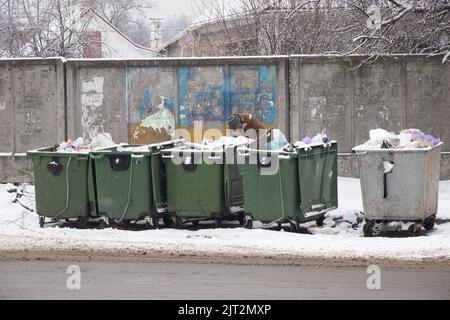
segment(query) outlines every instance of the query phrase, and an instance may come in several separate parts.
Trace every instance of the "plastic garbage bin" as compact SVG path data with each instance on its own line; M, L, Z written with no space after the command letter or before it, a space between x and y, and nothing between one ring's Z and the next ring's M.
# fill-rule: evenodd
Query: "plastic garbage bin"
M36 207L41 227L44 225L45 217L50 218L54 221L62 219L67 219L78 218L80 224L84 225L90 212L88 194L88 184L89 156L88 152L55 152L51 147L28 151L27 156L31 157L34 165L34 175L35 187Z
M169 149L183 145L184 145L184 140L172 140L168 141L149 145L148 147L151 153L151 168L152 194L154 202L155 208L155 212L153 213L155 218L154 223L162 217L165 222L165 224L170 225L172 221L171 217L169 217L167 207L167 194L166 171L166 166L161 156L161 150Z
M327 144L316 145L305 148L298 148L292 152L243 149L239 150L239 156L245 158L244 173L244 210L247 215L264 223L279 223L290 222L292 231L298 231L300 223L316 220L318 225L322 225L326 212L337 208L338 203L337 184L337 143L333 141ZM252 219L247 221L247 228L252 228ZM272 166L278 170L270 170L270 175L268 169Z
M222 220L236 218L243 224L244 216L242 210L232 210L243 204L242 165L236 164L236 147L230 147L225 149L211 150L205 150L193 148L176 148L162 151L162 155L166 168L168 210L170 214L176 217L176 222L179 227L184 222L191 221L196 224L199 220L215 219L218 225Z
M438 205L439 180L440 166L441 143L434 147L419 149L392 149L364 150L354 147L353 152L357 155L360 173L360 179L364 213L366 222L363 228L364 236L373 236L377 224L395 221L415 222L408 227L409 235L420 235L422 226L428 230L433 228Z
M94 151L90 155L93 166L93 171L95 178L95 193L98 215L107 217L120 223L128 223L133 220L135 221L144 219L151 216L152 212L153 204L150 163L150 151L147 146L139 145L123 145L116 147L112 147Z
M98 215L107 217L119 223L128 224L132 221L148 219L156 227L159 214L166 211L165 170L161 160L160 151L166 148L170 148L180 144L180 140L175 140L149 145L122 145L115 147L107 148L91 152L92 169L94 176L94 187L95 199Z

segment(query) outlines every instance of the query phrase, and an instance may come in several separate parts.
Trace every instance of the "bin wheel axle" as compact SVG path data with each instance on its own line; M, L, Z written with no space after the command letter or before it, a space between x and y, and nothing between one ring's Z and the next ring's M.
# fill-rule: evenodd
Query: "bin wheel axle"
M408 234L411 236L420 236L422 231L421 229L421 225L417 223L415 223L410 226L409 226L408 230Z
M157 217L153 216L151 218L151 223L153 228L155 229L159 229L159 219Z
M322 216L316 220L316 225L320 227L322 227L324 224L325 217L324 215Z
M163 222L166 227L168 227L172 225L173 224L173 220L172 220L171 216L164 216L163 218Z
M84 216L83 217L79 217L77 223L77 227L80 228L86 228L87 226L87 222L88 218Z
M253 229L253 218L249 217L246 217L244 218L245 222L245 228L248 229Z
M245 217L246 219L245 213L241 212L239 212L238 215L238 220L240 225L245 225L246 222Z
M298 222L296 221L290 221L290 226L289 231L292 232L296 233L299 232L300 228L300 226Z
M433 229L435 225L436 214L432 216L428 217L425 221L423 225L426 230L428 231Z
M363 233L365 237L373 237L374 233L374 229L375 223L374 221L366 220L366 221L363 227Z

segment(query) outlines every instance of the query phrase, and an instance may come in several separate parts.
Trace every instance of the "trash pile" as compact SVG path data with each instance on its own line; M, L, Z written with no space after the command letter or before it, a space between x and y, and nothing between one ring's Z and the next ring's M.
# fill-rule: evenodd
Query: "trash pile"
M53 146L51 151L62 152L89 152L90 148L87 144L86 146L84 139L81 137L78 138L73 140L69 139Z
M320 133L316 134L312 139L308 136L304 137L301 141L294 142L294 146L298 148L304 148L309 146L325 144L329 142L330 142L325 129L323 129Z
M212 139L204 138L203 143L201 144L196 144L188 143L188 145L197 146L201 147L203 149L211 150L218 149L222 149L226 146L243 146L251 144L254 140L250 138L243 136L238 136L234 137L230 136L222 136L218 139Z
M108 133L101 133L92 139L91 146L90 146L92 150L96 150L104 148L113 147L117 145L112 139L111 135Z
M388 149L419 149L435 147L441 143L440 139L435 138L430 135L425 133L418 129L406 129L399 132L389 132L383 129L377 128L369 131L369 140L363 144L355 147L354 150L365 150Z
M268 134L270 137L270 141L265 145L264 149L269 150L284 150L290 147L290 145L285 136L279 129L273 129L268 132Z
M86 153L92 150L96 150L109 147L116 146L109 133L102 133L93 138L91 143L87 144L83 138L79 137L75 139L69 139L51 147L51 151L56 152L71 152Z

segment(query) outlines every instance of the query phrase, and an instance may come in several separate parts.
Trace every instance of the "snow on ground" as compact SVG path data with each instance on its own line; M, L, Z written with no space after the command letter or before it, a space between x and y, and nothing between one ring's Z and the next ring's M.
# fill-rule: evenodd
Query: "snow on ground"
M319 228L312 223L305 224L311 234L305 234L259 229L250 230L242 228L209 228L197 230L180 230L167 228L158 230L132 231L113 229L82 229L51 227L39 228L37 215L22 206L34 208L34 187L30 185L15 186L11 184L0 184L0 248L7 249L64 249L73 250L77 248L100 250L125 249L176 251L207 253L218 252L228 254L272 255L283 254L305 256L339 256L357 258L382 258L403 259L450 258L450 223L439 224L431 231L420 237L386 237L364 238L362 234L362 202L360 190L359 179L339 177L339 209L329 212L324 227ZM440 186L438 219L450 219L450 181L441 181ZM25 194L14 203L17 194Z

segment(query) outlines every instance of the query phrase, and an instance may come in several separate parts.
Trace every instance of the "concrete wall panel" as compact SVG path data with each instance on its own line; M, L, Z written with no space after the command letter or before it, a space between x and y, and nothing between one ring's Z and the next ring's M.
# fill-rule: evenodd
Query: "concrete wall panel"
M59 59L27 59L13 60L0 60L0 164L0 181L23 182L32 180L32 165L30 160L25 158L25 154L28 150L55 144L64 139L64 125L65 119L63 62Z

